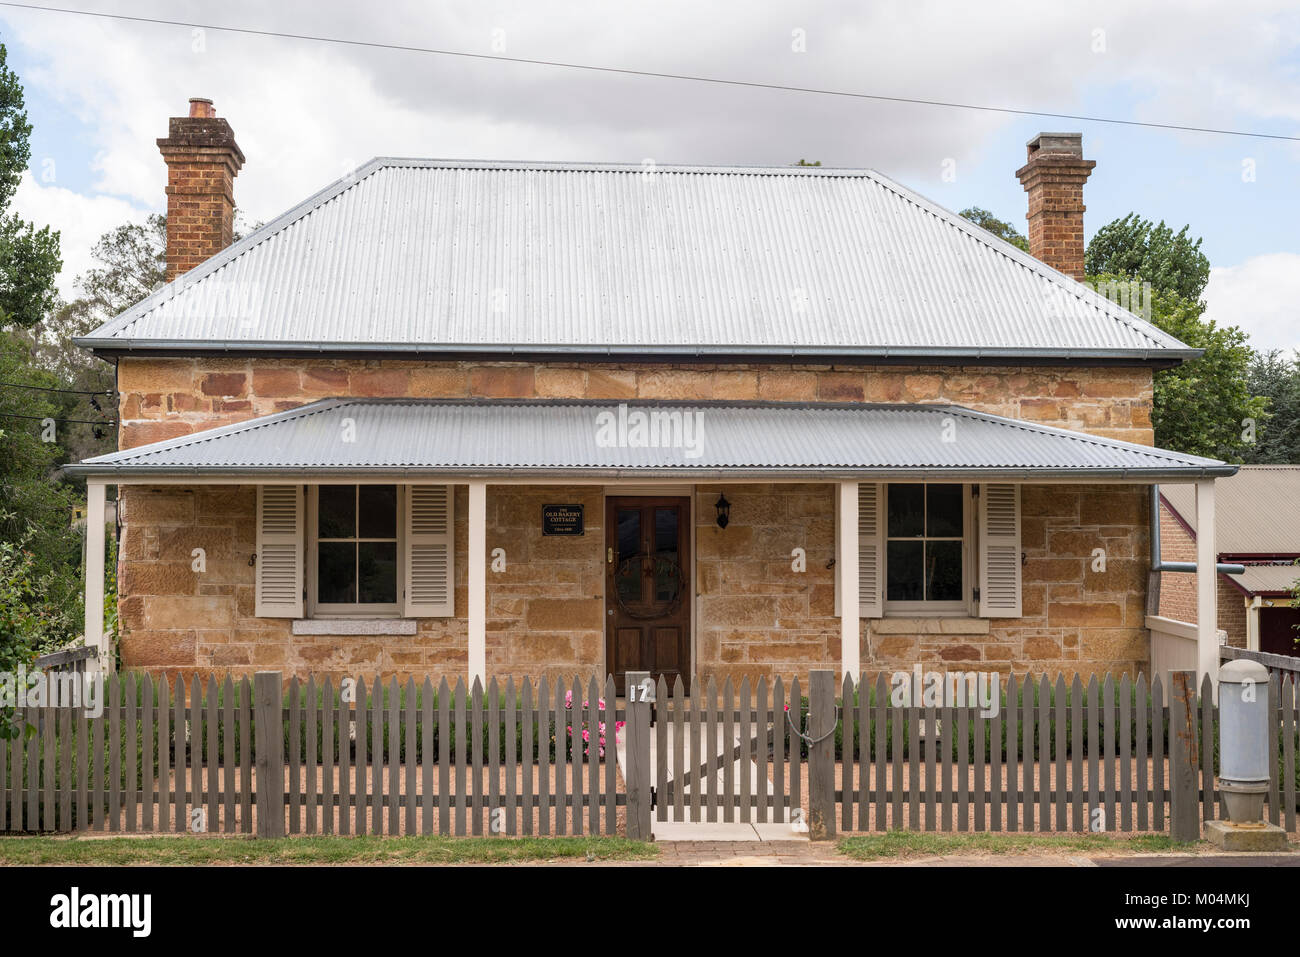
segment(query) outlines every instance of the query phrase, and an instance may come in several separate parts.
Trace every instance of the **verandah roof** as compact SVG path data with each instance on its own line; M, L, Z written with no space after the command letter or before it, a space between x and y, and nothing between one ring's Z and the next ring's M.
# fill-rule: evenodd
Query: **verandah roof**
M551 401L517 400L326 399L297 409L90 459L67 468L71 473L108 479L151 476L370 475L401 477L428 474L498 477L789 478L947 478L979 481L1014 478L1100 478L1180 482L1233 474L1237 467L1215 460L1068 431L948 405L843 405L787 403Z

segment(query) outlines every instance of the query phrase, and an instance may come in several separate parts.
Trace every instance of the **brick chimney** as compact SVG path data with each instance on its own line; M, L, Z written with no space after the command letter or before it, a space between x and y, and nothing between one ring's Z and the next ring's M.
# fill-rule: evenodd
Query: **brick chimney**
M169 282L218 253L232 242L234 223L233 181L245 159L227 120L217 117L211 99L190 98L189 116L169 118L169 136L156 140L168 168L166 278Z
M1084 275L1083 187L1096 163L1082 158L1082 133L1041 133L1027 143L1028 161L1016 174L1028 195L1028 241L1031 255L1068 276L1080 281Z

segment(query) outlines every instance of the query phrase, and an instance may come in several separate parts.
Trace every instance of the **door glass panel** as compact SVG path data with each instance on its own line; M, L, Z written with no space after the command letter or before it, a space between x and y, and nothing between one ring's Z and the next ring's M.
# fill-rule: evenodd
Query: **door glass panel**
M656 508L655 513L655 549L654 598L656 602L671 602L676 599L680 582L680 573L678 539L678 526L679 514L677 508Z
M639 601L642 595L641 578L641 562L635 559L640 550L641 534L641 514L639 510L627 509L618 511L617 518L618 553L616 557L616 586L619 597L624 601Z

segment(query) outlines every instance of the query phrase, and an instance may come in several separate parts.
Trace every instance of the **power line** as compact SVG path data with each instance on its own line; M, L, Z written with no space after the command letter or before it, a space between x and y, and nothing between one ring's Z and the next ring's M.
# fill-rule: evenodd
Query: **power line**
M115 393L113 389L96 391L60 389L44 387L0 380L0 386L63 394L102 396L110 396Z
M1096 116L1034 110L799 86L727 78L613 67L590 64L508 56L336 37L211 24L1 1L0 6L113 20L182 27L255 36L308 41L385 50L550 67L554 68L789 92L1038 117L1189 132L1300 142L1300 136L1138 121Z
M118 422L111 420L87 420L23 414L17 413L0 412L0 417L17 418L42 421L49 420L57 422L95 425L116 426Z

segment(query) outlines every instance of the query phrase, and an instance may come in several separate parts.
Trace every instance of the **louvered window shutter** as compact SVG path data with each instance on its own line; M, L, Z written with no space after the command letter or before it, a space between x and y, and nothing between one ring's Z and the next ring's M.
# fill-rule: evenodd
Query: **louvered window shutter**
M407 491L405 550L404 617L454 617L454 550L453 487L449 485L411 486Z
M256 617L299 618L303 617L304 557L304 504L302 487L293 485L258 485L257 506L257 558L255 568L255 613Z
M884 526L883 511L885 494L883 485L874 483L860 483L858 492L859 570L859 617L870 618L881 618L883 611L883 575Z
M979 557L980 617L1021 617L1021 613L1020 510L1020 486L1011 484L985 484L980 486L979 505Z

